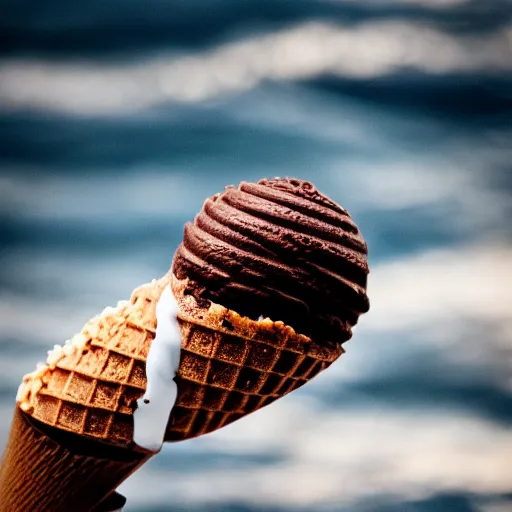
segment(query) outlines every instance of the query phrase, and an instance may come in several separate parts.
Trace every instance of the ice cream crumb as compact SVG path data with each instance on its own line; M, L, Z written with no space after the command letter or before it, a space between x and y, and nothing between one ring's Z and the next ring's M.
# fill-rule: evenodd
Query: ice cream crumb
M85 326L84 332L93 339L95 339L99 336L100 329L99 325L95 324L89 324Z
M61 358L63 354L63 349L60 345L55 345L53 350L48 352L47 365L51 367L56 365L57 363Z
M64 356L68 356L72 354L74 352L74 348L70 345L65 345L62 350L62 352Z
M33 392L31 393L37 394L38 391L42 388L43 384L42 380L38 379L34 382L34 385L31 391Z
M32 408L32 407L29 403L25 402L23 402L20 404L20 408L25 412L29 412Z
M137 408L134 412L134 442L140 446L151 451L159 451L162 446L168 421L177 396L177 386L174 380L179 364L181 345L181 333L177 319L178 306L170 287L166 286L156 306L156 314L157 324L155 337L150 348L146 363L147 386L145 395L137 401Z
M27 394L26 390L26 386L24 384L22 382L18 388L16 399L17 402L24 402L24 398L25 399Z

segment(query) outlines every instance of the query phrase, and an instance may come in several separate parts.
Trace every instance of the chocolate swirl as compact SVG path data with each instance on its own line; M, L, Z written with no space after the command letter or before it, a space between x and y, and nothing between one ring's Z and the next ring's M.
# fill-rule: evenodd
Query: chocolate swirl
M366 244L353 220L345 210L322 194L309 182L289 178L283 179L261 179L257 184L242 182L238 187L228 186L224 192L207 199L194 221L185 226L183 241L176 251L172 269L178 279L189 278L191 282L190 292L204 305L212 301L251 318L268 317L275 321L280 320L318 342L344 342L352 336L351 327L356 324L358 316L370 309L366 289L368 269Z

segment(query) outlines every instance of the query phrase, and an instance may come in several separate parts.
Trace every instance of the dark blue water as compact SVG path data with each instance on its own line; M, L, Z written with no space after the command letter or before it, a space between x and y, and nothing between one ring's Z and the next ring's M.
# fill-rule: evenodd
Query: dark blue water
M4 2L0 18L0 408L0 445L5 442L18 384L55 343L62 343L96 313L130 294L133 287L166 273L186 222L192 219L206 197L240 181L286 175L307 179L350 211L369 243L371 270L369 289L372 310L361 321L341 360L311 383L264 410L204 438L170 445L120 489L128 498L127 511L324 512L500 512L512 509L512 344L512 232L510 228L512 180L512 5L507 1L346 1L337 0L148 2L116 1L64 5L59 2Z

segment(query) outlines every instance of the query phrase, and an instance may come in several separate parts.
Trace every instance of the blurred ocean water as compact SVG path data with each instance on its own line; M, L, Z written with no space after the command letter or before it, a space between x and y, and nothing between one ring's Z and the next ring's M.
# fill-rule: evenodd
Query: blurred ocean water
M512 178L512 4L505 0L389 0L201 1L183 3L116 1L64 5L59 2L7 2L0 8L0 233L0 447L5 443L18 384L55 343L62 343L96 313L128 296L135 286L166 273L186 222L192 219L205 198L230 184L284 175L307 179L350 211L369 243L371 271L368 285L372 311L362 318L343 358L307 386L261 411L206 437L171 445L120 488L128 498L127 511L254 512L504 512L512 509L512 234L510 227Z

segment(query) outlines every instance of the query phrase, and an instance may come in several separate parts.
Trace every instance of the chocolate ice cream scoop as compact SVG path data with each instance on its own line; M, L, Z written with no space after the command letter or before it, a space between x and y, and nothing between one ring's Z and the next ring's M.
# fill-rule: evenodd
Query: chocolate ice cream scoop
M318 342L343 342L349 339L360 314L369 310L369 303L366 291L368 269L366 244L358 228L347 211L321 193L309 182L288 178L263 179L256 183L243 182L237 187L227 187L224 192L207 199L194 221L185 225L184 238L175 255L172 270L178 279L188 278L190 282L188 292L207 308L211 301L250 318L268 317L274 321L281 321Z

